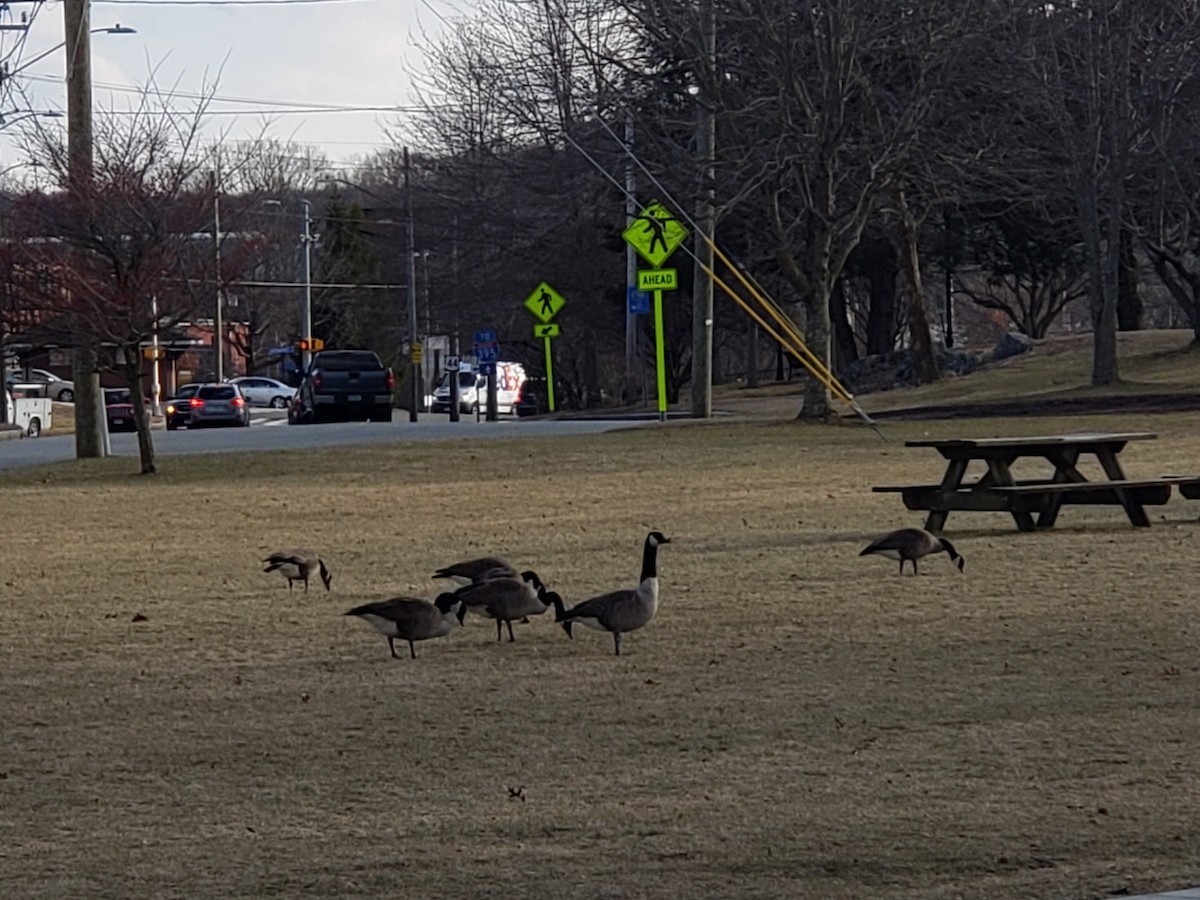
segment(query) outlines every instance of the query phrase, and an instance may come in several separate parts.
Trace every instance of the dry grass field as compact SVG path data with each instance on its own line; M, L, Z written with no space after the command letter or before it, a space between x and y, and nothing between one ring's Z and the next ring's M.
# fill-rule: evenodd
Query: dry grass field
M1053 532L1021 534L1004 515L952 514L947 530L967 560L963 577L938 556L916 578L857 551L877 533L921 520L869 485L936 478L942 467L933 451L903 448L914 436L1150 429L1160 438L1130 445L1122 458L1131 476L1200 470L1200 413L1112 417L888 423L886 444L865 428L776 422L684 423L583 438L418 444L293 454L163 460L159 477L139 478L130 460L99 461L0 475L0 893L9 898L249 897L826 898L1092 898L1200 885L1196 747L1200 745L1197 556L1200 504L1179 499L1152 510L1153 528L1133 530L1118 509L1067 508ZM571 602L636 580L644 534L657 527L674 541L659 553L663 598L658 619L626 639L619 659L607 635L578 628L573 642L544 615L497 645L491 625L474 618L446 639L418 644L418 659L390 659L385 638L342 612L367 600L436 593L432 570L463 557L499 552L534 570ZM332 591L292 592L258 562L272 548L315 544L333 571Z

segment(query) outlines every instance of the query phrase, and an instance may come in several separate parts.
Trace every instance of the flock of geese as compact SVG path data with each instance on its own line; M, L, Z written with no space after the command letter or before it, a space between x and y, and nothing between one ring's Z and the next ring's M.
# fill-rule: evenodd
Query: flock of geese
M463 625L467 612L496 621L496 640L500 641L506 627L510 642L514 641L513 621L522 622L553 609L556 621L570 638L576 624L612 633L615 655L620 655L622 634L642 628L654 618L658 607L657 547L671 542L659 531L650 531L644 542L641 575L636 587L609 591L567 608L559 593L549 590L534 570L519 571L508 562L495 556L461 561L438 570L432 577L456 582L458 589L441 593L435 600L403 597L360 605L345 613L367 621L387 638L392 658L401 658L395 647L396 639L408 642L411 658L416 658L415 642L447 636L457 625ZM307 592L310 577L317 573L329 591L332 577L324 561L312 550L290 549L270 554L264 572L281 574L288 582L290 590L300 581Z
M645 627L655 616L658 606L657 548L671 541L659 531L650 531L644 542L641 575L636 587L605 592L568 608L559 594L548 589L534 570L520 571L500 557L486 557L461 561L437 570L432 578L449 580L460 586L437 596L435 600L401 597L357 606L345 614L362 618L387 638L392 658L401 658L395 647L396 639L408 642L411 658L416 659L415 643L448 635L456 626L463 625L467 612L495 621L497 642L501 641L506 627L510 643L514 641L513 621L523 622L554 609L554 619L570 638L575 624L609 632L613 637L615 655L621 655L621 635ZM911 562L914 575L919 574L917 561L933 554L946 553L961 573L965 562L950 541L918 528L903 528L875 540L860 552L860 556L877 555L899 561L899 574L903 575L906 562ZM332 577L324 561L312 550L292 549L275 552L267 558L265 572L283 575L290 590L300 581L307 593L310 578L316 573L329 591Z

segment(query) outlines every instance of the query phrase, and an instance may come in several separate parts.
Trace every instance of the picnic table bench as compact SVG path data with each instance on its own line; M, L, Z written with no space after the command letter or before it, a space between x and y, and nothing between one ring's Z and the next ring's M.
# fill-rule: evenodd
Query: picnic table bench
M1089 433L1009 438L952 439L907 441L905 447L933 447L948 463L941 483L873 487L874 492L899 492L907 509L928 511L925 528L932 532L941 532L951 511L1010 512L1021 532L1053 527L1063 505L1112 505L1122 507L1135 527L1148 527L1150 523L1144 507L1167 504L1174 484L1185 497L1200 499L1200 475L1168 475L1144 479L1128 479L1117 457L1130 441L1155 439L1158 435L1149 432ZM1016 479L1012 466L1024 457L1048 461L1054 469L1050 477ZM1093 455L1107 478L1090 481L1077 467L1081 456ZM964 481L970 463L981 461L987 470L974 481Z

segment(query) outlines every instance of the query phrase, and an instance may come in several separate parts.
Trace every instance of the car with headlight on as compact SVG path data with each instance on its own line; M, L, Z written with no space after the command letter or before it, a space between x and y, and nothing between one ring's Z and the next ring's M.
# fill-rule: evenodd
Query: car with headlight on
M193 399L204 383L194 382L179 387L174 396L168 399L164 406L164 416L167 430L175 430L181 427L186 427L191 417L190 399Z

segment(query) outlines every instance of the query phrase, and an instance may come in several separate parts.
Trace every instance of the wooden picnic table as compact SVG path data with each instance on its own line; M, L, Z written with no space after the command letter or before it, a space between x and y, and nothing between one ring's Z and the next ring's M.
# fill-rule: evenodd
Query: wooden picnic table
M1088 433L1040 436L906 441L905 447L933 447L947 462L946 472L938 485L907 485L874 487L873 491L900 492L907 509L928 510L925 529L941 533L951 510L1010 512L1021 531L1053 527L1063 504L1120 505L1136 528L1150 525L1144 506L1166 504L1173 484L1190 493L1200 482L1200 476L1169 475L1134 481L1126 476L1117 457L1129 442L1154 439L1158 436L1152 432ZM1012 467L1026 457L1049 461L1053 470L1049 477L1017 479ZM1094 456L1107 479L1090 480L1077 468L1081 456ZM964 481L971 462L981 461L987 470L974 481Z

